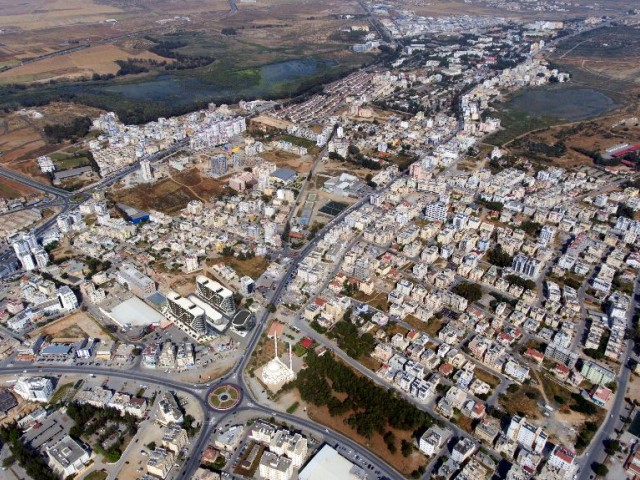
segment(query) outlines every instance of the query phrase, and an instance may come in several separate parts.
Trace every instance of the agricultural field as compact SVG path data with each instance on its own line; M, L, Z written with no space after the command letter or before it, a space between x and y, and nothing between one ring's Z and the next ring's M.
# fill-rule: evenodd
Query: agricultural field
M113 45L99 45L84 49L65 55L52 57L33 63L26 64L0 73L0 83L27 83L48 81L54 79L68 79L91 78L93 74L116 74L120 68L116 63L117 60L130 59L165 61L170 60L148 51L137 52L133 50L129 50Z
M437 2L422 0L415 0L408 2L397 0L393 0L384 3L395 5L401 9L410 9L425 16L474 15L496 15L507 18L520 18L526 20L533 20L540 19L541 15L537 8L537 5L530 2L513 0L513 3L518 3L525 6L520 11L509 10L499 7L489 7L485 0L441 0ZM550 12L545 17L543 13L543 18L550 18L554 20L561 18L572 18L576 16L589 16L593 14L593 3L587 0L576 0L578 1L567 2L562 6L567 9L563 12ZM602 15L625 12L630 8L627 0L608 0L598 5L599 11Z
M355 21L339 18L338 13L363 14L359 4L353 0L332 0L321 3L285 0L271 1L261 0L253 4L238 3L238 12L231 12L227 1L204 2L199 0L125 3L117 1L84 4L65 18L59 0L43 8L29 0L3 18L7 27L0 50L0 89L0 107L31 102L45 103L64 97L79 103L116 111L126 123L140 123L162 116L171 116L200 108L210 101L232 103L241 98L276 98L294 96L373 61L376 56L369 54L355 54L350 48L351 42L336 35ZM42 15L54 18L53 24L44 27ZM24 66L17 63L29 60Z
M57 102L46 106L0 115L0 164L45 183L51 182L49 176L41 172L37 164L37 157L41 155L58 155L61 160L68 156L63 153L58 154L54 153L64 148L68 148L68 145L52 142L44 133L43 129L46 125L65 124L71 119L86 115L92 117L97 116L100 111L92 108L66 103ZM10 195L11 186L7 183L4 189ZM17 190L24 191L23 187ZM72 168L68 166L64 168Z

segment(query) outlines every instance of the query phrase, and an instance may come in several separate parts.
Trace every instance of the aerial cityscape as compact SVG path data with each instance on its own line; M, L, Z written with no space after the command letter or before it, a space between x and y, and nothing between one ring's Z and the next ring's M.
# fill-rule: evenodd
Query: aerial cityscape
M185 0L0 2L0 480L393 480L397 479L516 480L640 479L640 5L634 0Z

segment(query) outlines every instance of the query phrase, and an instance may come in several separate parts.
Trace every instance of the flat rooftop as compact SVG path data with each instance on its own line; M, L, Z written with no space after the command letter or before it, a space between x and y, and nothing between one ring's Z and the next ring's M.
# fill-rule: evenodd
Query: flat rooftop
M165 317L137 297L133 297L115 306L110 312L106 312L112 320L121 326L129 325L132 327L142 327L154 324L159 324Z
M362 469L351 462L342 456L333 448L328 445L324 445L320 450L303 469L299 472L299 480L361 480Z

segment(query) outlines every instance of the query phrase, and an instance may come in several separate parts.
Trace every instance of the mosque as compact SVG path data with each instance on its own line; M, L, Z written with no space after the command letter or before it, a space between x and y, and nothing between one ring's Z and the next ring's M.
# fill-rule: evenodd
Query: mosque
M267 385L278 385L286 383L293 380L296 375L292 368L292 354L291 345L289 342L289 365L285 364L278 356L278 346L277 335L274 334L275 352L274 358L265 365L262 371L262 380Z

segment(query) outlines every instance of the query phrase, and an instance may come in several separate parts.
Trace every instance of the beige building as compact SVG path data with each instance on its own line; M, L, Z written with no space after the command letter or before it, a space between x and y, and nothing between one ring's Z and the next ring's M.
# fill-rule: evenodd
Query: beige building
M172 452L176 455L185 447L189 444L188 436L186 431L178 425L171 425L164 430L162 442L162 447Z
M270 452L265 452L260 460L259 467L259 473L262 478L269 480L290 480L293 475L293 463L289 458Z
M172 452L162 448L157 448L149 454L149 458L146 466L147 472L151 475L164 479L165 479L173 466L174 460L174 456Z

